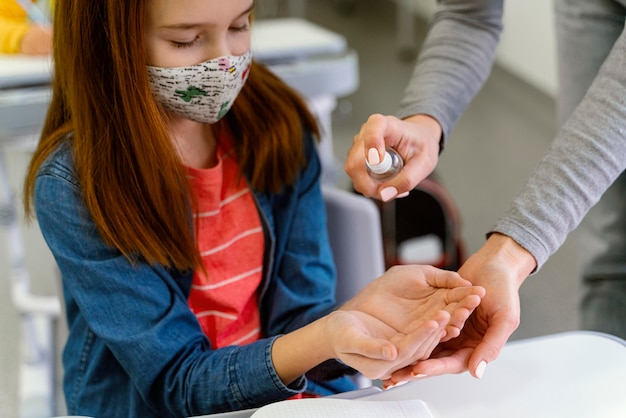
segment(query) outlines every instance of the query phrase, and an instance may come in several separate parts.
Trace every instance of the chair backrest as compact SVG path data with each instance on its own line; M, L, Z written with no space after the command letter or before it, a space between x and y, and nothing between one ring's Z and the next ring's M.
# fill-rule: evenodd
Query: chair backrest
M338 302L343 302L353 296L370 282L384 273L385 269L381 224L379 211L373 201L362 196L331 186L323 186L322 191L325 201L328 220L327 226L331 245L337 270L337 292L336 297Z

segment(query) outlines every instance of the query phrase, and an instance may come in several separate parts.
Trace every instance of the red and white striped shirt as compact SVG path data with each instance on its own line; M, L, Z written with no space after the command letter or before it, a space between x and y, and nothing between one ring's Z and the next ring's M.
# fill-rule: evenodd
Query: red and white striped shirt
M261 336L257 291L262 279L264 244L264 235L255 202L246 181L237 174L238 165L228 138L221 138L217 153L219 162L214 168L202 169L187 168L197 201L197 213L193 213L197 234L197 242L207 273L197 270L194 274L188 304L198 319L204 332L209 338L214 349L230 345L242 345L258 340Z

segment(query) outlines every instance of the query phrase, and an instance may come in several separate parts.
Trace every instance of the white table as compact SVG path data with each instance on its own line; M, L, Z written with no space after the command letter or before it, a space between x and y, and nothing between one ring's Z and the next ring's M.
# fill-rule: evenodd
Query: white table
M359 400L389 400L420 399L425 401L437 417L446 418L592 418L621 418L626 416L626 397L624 391L626 379L626 341L605 334L582 331L575 331L510 342L504 347L498 359L490 364L481 380L477 380L468 374L439 376L412 382L383 392L367 391L355 392ZM231 413L210 415L204 417L242 418L250 416L251 410Z
M49 58L44 56L1 55L0 55L0 89L21 86L30 86L34 85L45 84L49 82L51 74L51 63Z
M531 417L604 418L626 417L626 341L605 334L577 331L511 342L506 345L497 360L489 364L482 379L478 380L468 374L439 376L412 382L372 396L378 399L384 398L391 399L417 398L425 401L443 418L527 418Z
M0 143L27 135L33 135L38 133L44 120L51 96L50 91L51 65L49 57L28 57L16 55L0 55Z

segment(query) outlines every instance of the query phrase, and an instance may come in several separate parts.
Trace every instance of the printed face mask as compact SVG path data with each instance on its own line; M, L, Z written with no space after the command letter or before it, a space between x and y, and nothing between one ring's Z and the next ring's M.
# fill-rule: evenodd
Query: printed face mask
M248 76L252 58L251 51L241 56L226 56L213 59L193 66L183 67L162 67L148 66L148 74L151 87L156 99L169 111L181 117L199 122L212 124L220 120L230 109L246 81Z

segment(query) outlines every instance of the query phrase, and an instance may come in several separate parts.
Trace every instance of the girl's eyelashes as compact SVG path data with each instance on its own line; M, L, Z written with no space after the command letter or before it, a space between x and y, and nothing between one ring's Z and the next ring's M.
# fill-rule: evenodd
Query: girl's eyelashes
M251 23L252 19L252 12L249 12L247 15L243 16L235 21L234 20L232 24L229 28L229 30L236 32L245 32L249 30L250 28Z
M181 41L171 40L170 43L176 48L183 49L192 47L201 41L201 36L197 36L190 41ZM251 26L250 24L250 20L246 19L245 23L231 26L227 29L231 32L238 33L244 33L249 32Z
M246 32L248 31L250 27L249 23L245 23L245 24L238 26L233 26L228 29L235 32Z
M199 38L196 38L191 41L187 42L185 42L171 41L171 42L175 48L188 48L196 44Z

